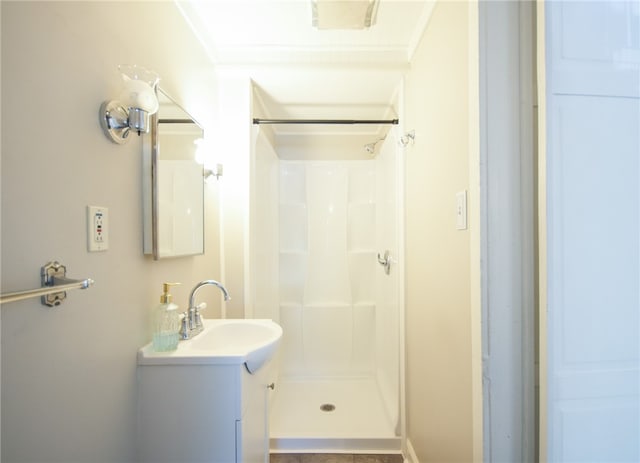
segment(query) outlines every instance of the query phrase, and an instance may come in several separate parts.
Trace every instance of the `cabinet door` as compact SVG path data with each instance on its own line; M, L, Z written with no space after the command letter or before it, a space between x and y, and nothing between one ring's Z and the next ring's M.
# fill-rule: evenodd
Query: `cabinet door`
M237 421L236 426L236 463L264 463L268 462L268 448L266 444L268 441L265 430L264 421L264 415L265 409L260 407L262 400L252 400L252 403L246 412L242 420Z
M268 386L273 380L274 370L272 366L273 362L268 362L252 375L244 369L242 380L243 385L242 396L242 419L236 429L239 437L237 449L239 461L245 463L269 463L269 433L268 398L270 390Z
M149 463L187 463L191 462L226 463L233 461L237 453L234 440L237 436L235 425L240 415L239 393L240 375L238 366L176 365L150 365L139 367L138 404L138 461Z

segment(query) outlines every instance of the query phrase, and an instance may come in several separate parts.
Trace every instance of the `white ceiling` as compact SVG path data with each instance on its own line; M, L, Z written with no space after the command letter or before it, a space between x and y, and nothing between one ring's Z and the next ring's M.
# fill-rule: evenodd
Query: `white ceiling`
M370 29L356 30L319 30L312 26L312 13L310 0L191 0L177 3L218 69L245 69L256 84L258 96L266 108L260 117L289 118L362 118L379 119L395 116L392 104L402 75L407 69L414 50L424 31L434 3L424 0L380 0L376 22ZM298 131L299 127L287 126L285 130Z

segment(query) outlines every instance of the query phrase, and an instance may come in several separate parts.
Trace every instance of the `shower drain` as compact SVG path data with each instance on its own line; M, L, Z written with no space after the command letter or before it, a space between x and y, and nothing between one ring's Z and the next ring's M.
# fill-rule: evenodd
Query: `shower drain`
M334 404L327 403L320 405L320 410L321 410L325 412L330 412L334 411L336 407L335 406Z

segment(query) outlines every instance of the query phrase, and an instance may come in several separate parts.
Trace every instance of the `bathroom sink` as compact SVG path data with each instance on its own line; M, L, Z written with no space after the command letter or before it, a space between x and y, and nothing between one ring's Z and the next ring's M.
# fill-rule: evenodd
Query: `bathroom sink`
M238 320L225 320L221 323L215 323L191 341L193 349L210 352L227 352L246 351L246 358L245 362L248 370L252 373L273 356L278 346L282 333L281 327L272 321L244 319Z
M216 320L204 319L204 331L192 339L181 341L175 351L167 352L154 352L150 344L140 349L138 353L138 365L166 364L244 364L249 372L253 373L273 357L277 350L282 336L282 328L276 323L271 320L261 319L232 319Z

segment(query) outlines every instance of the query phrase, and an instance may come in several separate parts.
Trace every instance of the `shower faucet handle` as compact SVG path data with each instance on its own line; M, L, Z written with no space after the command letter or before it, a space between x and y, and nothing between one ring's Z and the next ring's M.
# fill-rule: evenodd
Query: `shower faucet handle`
M385 250L384 254L382 257L379 252L377 255L378 263L384 267L385 274L389 275L390 273L390 269L392 261L389 250Z

